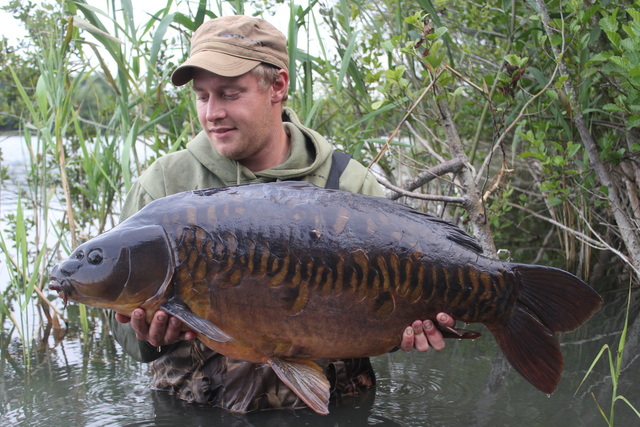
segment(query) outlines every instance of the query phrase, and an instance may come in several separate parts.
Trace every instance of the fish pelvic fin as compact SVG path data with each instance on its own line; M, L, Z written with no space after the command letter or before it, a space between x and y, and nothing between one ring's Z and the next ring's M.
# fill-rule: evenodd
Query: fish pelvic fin
M316 363L309 361L292 361L274 357L268 359L268 362L279 378L306 404L318 414L325 415L329 413L328 407L330 396L330 384L323 371Z
M540 390L549 394L556 390L564 365L563 357L560 351L560 345L555 333L574 330L588 320L602 306L602 297L587 284L572 274L556 268L535 265L511 264L512 271L516 274L519 285L517 301L511 317L503 325L487 324L509 362L521 375Z

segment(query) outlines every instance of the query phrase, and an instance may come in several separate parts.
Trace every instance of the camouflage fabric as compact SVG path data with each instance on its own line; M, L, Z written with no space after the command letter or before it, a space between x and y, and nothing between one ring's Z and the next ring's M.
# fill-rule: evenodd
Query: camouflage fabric
M306 406L288 387L281 382L271 367L265 364L255 364L227 358L211 350L199 341L193 340L180 346L170 353L150 363L152 385L155 389L169 391L181 399L189 402L216 406L234 412L242 413L270 408L302 408ZM352 359L330 362L319 361L331 383L331 398L335 400L359 394L375 384L375 375L368 358L364 359Z

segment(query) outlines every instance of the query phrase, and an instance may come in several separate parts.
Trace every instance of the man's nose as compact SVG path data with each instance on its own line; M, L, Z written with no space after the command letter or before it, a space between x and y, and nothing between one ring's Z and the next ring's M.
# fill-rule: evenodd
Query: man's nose
M224 109L221 104L215 100L210 98L207 104L206 117L207 121L214 121L218 119L223 118L226 114Z

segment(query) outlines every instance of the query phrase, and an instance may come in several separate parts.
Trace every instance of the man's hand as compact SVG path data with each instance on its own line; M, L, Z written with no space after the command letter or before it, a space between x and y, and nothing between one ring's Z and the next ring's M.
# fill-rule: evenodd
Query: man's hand
M152 319L151 324L147 324L145 310L141 308L137 308L133 312L131 317L116 313L114 318L121 323L131 323L131 327L136 333L137 338L148 342L153 346L157 347L172 344L182 340L191 340L196 338L196 334L192 331L182 332L181 330L182 322L178 319L169 315L165 312L161 310L156 311Z
M441 332L435 326L431 320L426 320L422 321L418 320L413 322L411 326L407 327L404 332L400 348L405 351L410 351L414 349L422 352L426 351L430 348L437 350L442 350L445 346L445 342ZM439 313L436 318L439 323L445 326L454 327L456 322L452 317L445 313Z

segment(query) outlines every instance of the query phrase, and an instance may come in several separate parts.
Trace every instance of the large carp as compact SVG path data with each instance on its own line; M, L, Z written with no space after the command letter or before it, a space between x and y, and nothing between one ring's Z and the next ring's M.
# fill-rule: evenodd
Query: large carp
M564 364L555 333L576 329L601 307L601 297L579 278L556 268L504 262L482 256L479 244L459 228L443 220L389 200L316 187L299 181L220 188L179 193L154 201L110 231L80 245L67 260L52 268L50 288L63 298L129 315L139 306L151 313L161 308L183 320L208 347L232 358L271 365L279 377L317 413L328 413L329 383L313 360L366 357L386 353L399 344L404 330L414 319L433 319L441 310L464 322L483 322L493 334L507 359L521 375L546 394L556 390Z

